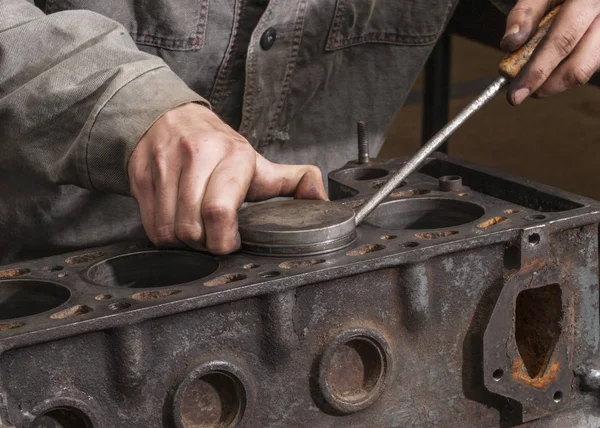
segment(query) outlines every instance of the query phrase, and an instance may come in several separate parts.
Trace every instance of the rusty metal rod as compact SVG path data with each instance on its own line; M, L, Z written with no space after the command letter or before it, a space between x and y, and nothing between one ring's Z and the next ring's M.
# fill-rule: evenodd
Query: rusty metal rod
M497 94L507 83L507 79L503 77L499 77L477 98L466 107L451 121L432 137L432 139L424 146L371 197L358 211L355 218L355 224L358 225L409 175L422 165L423 162L457 129L470 117Z
M536 32L521 48L505 57L501 62L499 68L500 77L493 82L479 97L472 102L441 130L425 145L398 171L360 208L355 217L355 225L357 226L409 175L422 165L428 156L446 141L448 137L468 119L491 99L508 83L509 79L515 78L531 57L535 49L548 32L553 21L560 9L560 4L550 11L541 21Z

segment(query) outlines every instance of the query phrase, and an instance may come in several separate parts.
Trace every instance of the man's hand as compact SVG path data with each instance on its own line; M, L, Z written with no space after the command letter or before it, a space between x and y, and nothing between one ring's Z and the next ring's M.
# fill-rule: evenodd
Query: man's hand
M215 254L227 254L239 248L240 240L237 230L237 210L244 200L255 201L280 196L293 196L306 199L327 199L319 168L312 166L298 166L274 164L257 154L248 142L207 108L198 104L186 104L167 113L156 122L141 139L134 151L128 165L128 171L132 196L138 201L143 225L148 236L156 245L175 245L183 243L195 249L206 249Z
M507 95L510 102L515 105L522 103L525 98L532 94L536 98L543 98L586 83L600 66L600 0L519 0L508 16L505 35L500 46L509 53L516 50L534 34L542 17L554 6L563 3L546 37L540 44L529 62L511 84Z

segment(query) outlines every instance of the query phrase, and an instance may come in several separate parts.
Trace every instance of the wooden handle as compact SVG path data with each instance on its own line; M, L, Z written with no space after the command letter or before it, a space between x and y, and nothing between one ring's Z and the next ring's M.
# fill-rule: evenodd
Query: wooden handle
M529 39L523 46L516 51L507 55L500 63L499 68L499 73L508 79L514 79L523 67L528 62L537 46L546 35L552 23L560 8L560 6L556 6L542 19L534 36Z

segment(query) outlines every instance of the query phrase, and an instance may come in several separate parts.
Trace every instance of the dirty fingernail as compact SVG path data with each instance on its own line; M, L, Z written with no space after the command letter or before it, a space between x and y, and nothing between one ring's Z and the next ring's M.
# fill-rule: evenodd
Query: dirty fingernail
M514 93L513 98L514 102L516 105L521 104L526 97L530 94L530 90L527 88L521 88Z
M506 32L506 33L503 38L505 38L511 35L517 34L520 30L520 26L517 24L513 24Z

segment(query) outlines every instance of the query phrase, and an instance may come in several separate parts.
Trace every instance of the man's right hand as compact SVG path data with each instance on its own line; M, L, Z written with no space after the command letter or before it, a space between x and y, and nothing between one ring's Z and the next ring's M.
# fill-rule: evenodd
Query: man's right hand
M128 172L132 196L138 201L143 225L149 238L155 245L176 245L182 243L196 249L205 249L215 254L227 254L239 248L240 240L237 228L237 210L244 201L258 201L280 196L292 196L302 199L327 199L320 171L316 166L283 165L272 163L254 151L246 139L232 129L207 108L199 104L189 103L167 112L143 136L136 147L128 163Z

